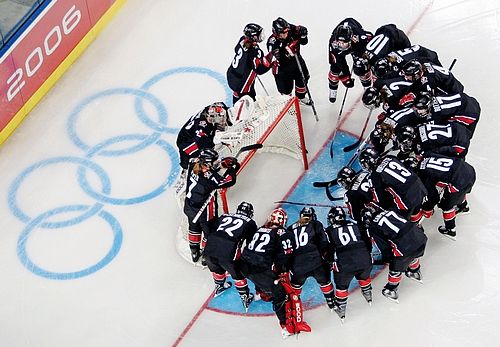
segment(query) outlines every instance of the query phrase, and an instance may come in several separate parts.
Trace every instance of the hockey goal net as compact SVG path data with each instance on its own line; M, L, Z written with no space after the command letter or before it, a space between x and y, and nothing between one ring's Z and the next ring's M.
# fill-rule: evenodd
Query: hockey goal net
M242 98L230 111L230 117L233 124L224 133L218 134L219 140L230 145L216 145L220 158L235 156L242 147L256 143L263 144L262 148L258 150L290 156L301 161L305 170L309 169L300 108L298 98L280 95L276 96L258 97L255 102L249 97ZM177 249L182 257L191 263L191 257L188 242L188 224L186 216L182 212L184 194L176 190L177 198L181 212L181 221L177 235ZM218 195L219 212L228 213L227 193L226 189L221 189ZM243 171L257 151L242 152L238 157L241 167L238 173Z

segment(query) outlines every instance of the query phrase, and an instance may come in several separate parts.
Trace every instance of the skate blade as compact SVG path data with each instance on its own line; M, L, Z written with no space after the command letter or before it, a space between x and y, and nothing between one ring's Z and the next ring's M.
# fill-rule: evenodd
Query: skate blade
M397 299L396 299L389 297L385 296L386 298L392 302L397 303L395 304L399 304L399 300Z
M453 241L456 241L456 236L452 236L445 234L441 234L444 236Z
M409 277L409 279L414 281L420 284L423 284L424 283L423 280L420 280L410 277L407 276L408 279Z

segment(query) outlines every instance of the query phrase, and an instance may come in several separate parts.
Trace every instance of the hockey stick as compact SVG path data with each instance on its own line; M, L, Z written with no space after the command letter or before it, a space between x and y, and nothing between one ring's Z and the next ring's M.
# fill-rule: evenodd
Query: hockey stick
M281 201L276 201L273 203L278 204L288 204L302 206L321 207L337 207L334 205L320 204L314 203L310 203L296 202L284 200L279 200ZM338 200L343 200L343 198L338 198Z
M458 59L454 58L449 68L447 69L450 71L452 70L454 66L457 61L457 60Z
M344 106L349 88L346 88L341 106L338 117L336 127L333 134L331 143L330 148L330 156L333 160L333 150L334 142L336 135L337 132L340 125L340 122L343 111Z
M295 55L296 62L298 66L305 88L311 103L311 105L316 121L320 121L319 120L316 109L314 105L314 101L313 100L307 84L306 81L301 64L300 65L299 55L297 52Z
M261 86L268 97L270 95L264 85L259 76L257 75L256 77Z
M212 191L207 199L203 204L195 216L192 221L193 224L197 222L215 194L217 190L218 189L216 189ZM259 143L255 143L257 144L253 144L245 146L240 149L235 156L237 159L239 155L244 152L259 149L263 147L263 145Z
M353 150L361 144L363 136L365 132L371 116L373 111L373 109L370 109L368 115L366 119L361 133L357 141L348 146L344 147L343 151L345 152L349 152Z

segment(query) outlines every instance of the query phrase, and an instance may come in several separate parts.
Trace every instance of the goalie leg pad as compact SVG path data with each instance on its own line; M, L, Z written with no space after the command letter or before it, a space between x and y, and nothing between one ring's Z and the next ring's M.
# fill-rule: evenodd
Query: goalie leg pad
M297 293L290 284L289 280L286 280L282 278L280 282L283 287L288 295L288 299L285 304L287 323L287 329L290 333L297 334L301 332L311 332L311 328L303 319L303 309L301 299Z

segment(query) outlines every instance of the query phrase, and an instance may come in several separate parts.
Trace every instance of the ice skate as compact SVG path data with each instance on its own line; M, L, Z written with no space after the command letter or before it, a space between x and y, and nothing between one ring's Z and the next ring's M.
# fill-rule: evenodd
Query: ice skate
M406 277L407 277L419 283L423 283L423 280L420 268L419 268L415 270L407 269L405 272Z
M306 97L299 99L300 103L307 106L312 106L312 102L311 99L309 99L306 95Z
M345 304L341 305L336 304L333 308L334 312L337 314L340 319L342 323L344 323L346 311L346 306Z
M241 296L241 300L244 308L246 313L248 310L250 305L254 300L254 294L250 293L249 294L245 294Z
M392 290L388 288L384 287L382 291L382 294L387 298L396 303L399 303L397 290Z
M438 230L440 233L454 241L456 241L456 232L455 228L449 229L444 226L440 226L439 225Z
M331 103L335 103L337 96L337 90L330 90L329 96L329 100Z
M224 282L224 284L222 285L216 285L215 287L214 294L214 298L219 296L220 295L228 289L232 287L232 282Z
M365 299L370 306L371 306L372 302L372 291L370 290L362 290L362 294Z

